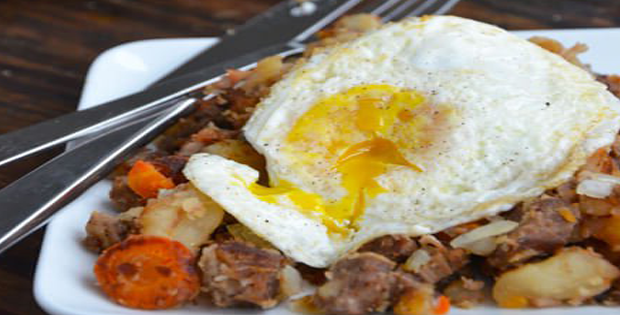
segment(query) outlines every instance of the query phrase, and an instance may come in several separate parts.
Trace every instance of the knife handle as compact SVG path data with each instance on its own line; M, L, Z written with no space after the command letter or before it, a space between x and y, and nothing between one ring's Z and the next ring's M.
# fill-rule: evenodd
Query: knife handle
M145 119L131 126L109 132L83 144L58 156L4 188L0 192L0 253L45 223L54 213L112 170L117 163L134 149L145 144L157 135L169 124L192 109L196 98L185 98L153 120Z

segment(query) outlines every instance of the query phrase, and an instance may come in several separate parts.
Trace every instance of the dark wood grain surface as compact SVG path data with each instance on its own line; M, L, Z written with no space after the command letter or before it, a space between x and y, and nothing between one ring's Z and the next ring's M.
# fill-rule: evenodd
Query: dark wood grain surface
M201 36L217 36L229 28L268 8L279 0L92 0L88 1L68 0L0 0L0 134L75 110L88 66L97 55L106 49L122 43L141 39ZM574 28L589 27L620 27L620 0L462 0L451 13L488 22L510 29ZM42 236L39 230L0 256L0 314L32 315L45 314L35 303L32 292L32 281ZM55 153L50 152L0 170L0 187L6 185Z

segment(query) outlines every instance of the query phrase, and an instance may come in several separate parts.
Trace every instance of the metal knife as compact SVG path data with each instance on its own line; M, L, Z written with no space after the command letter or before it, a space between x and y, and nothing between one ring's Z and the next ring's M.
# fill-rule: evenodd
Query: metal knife
M240 57L213 65L207 68L195 67L193 72L184 74L142 91L92 108L68 114L6 134L0 135L0 166L49 148L93 133L114 126L126 123L136 116L160 110L212 82L211 78L218 76L226 69L238 67L271 55L283 52L294 53L302 50L295 51L290 48L298 45L298 40L306 38L338 17L361 0L323 0L305 1L315 6L314 11L299 9L299 1L287 0L268 12L269 18L259 17L233 34L226 36L213 52L229 58L242 52L250 52ZM256 51L257 44L265 48ZM277 43L270 46L265 45L269 43ZM261 21L268 24L262 25Z

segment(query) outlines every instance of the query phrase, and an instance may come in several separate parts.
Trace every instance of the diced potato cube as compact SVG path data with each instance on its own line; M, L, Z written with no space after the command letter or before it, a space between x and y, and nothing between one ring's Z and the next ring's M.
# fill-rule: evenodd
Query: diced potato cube
M596 295L608 289L612 281L620 275L620 271L614 266L595 252L577 247L571 247L563 250L551 257L541 262L527 264L503 274L498 278L493 289L493 296L500 307L514 308L549 305L569 302L577 303L585 299Z
M402 295L394 307L393 311L395 315L418 315L433 314L434 290L433 286L429 285L424 285L414 290L409 290Z
M594 232L594 237L604 241L615 251L620 251L620 216L616 215L608 217L595 219L599 225L600 228Z
M220 141L208 146L204 150L204 152L221 156L239 163L247 165L261 172L264 172L265 164L265 158L257 152L245 141L232 139L228 139L226 140Z
M170 238L179 241L192 250L197 251L201 245L207 241L214 230L219 226L222 221L224 213L223 209L209 197L203 194L189 184L180 185L174 190L149 201L138 219L141 234L161 236Z

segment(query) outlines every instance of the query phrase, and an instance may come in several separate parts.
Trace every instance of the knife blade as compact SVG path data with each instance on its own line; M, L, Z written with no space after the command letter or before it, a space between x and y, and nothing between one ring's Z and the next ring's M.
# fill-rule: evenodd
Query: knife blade
M248 53L258 48L286 42L302 42L318 31L334 21L363 0L314 0L310 1L288 0L275 6L241 26L234 29L230 34L223 36L217 44L201 52L159 80L158 83L189 73L199 68L203 68L220 63L232 57Z
M184 98L194 97L196 93L200 93L200 88L212 83L219 79L223 72L222 68L239 68L246 69L252 66L256 61L265 57L277 54L288 56L302 51L302 49L292 49L286 44L280 44L261 49L214 66L192 72L137 93L90 108L65 115L9 133L0 135L0 166L32 154L101 130L124 123L140 114L154 113Z

